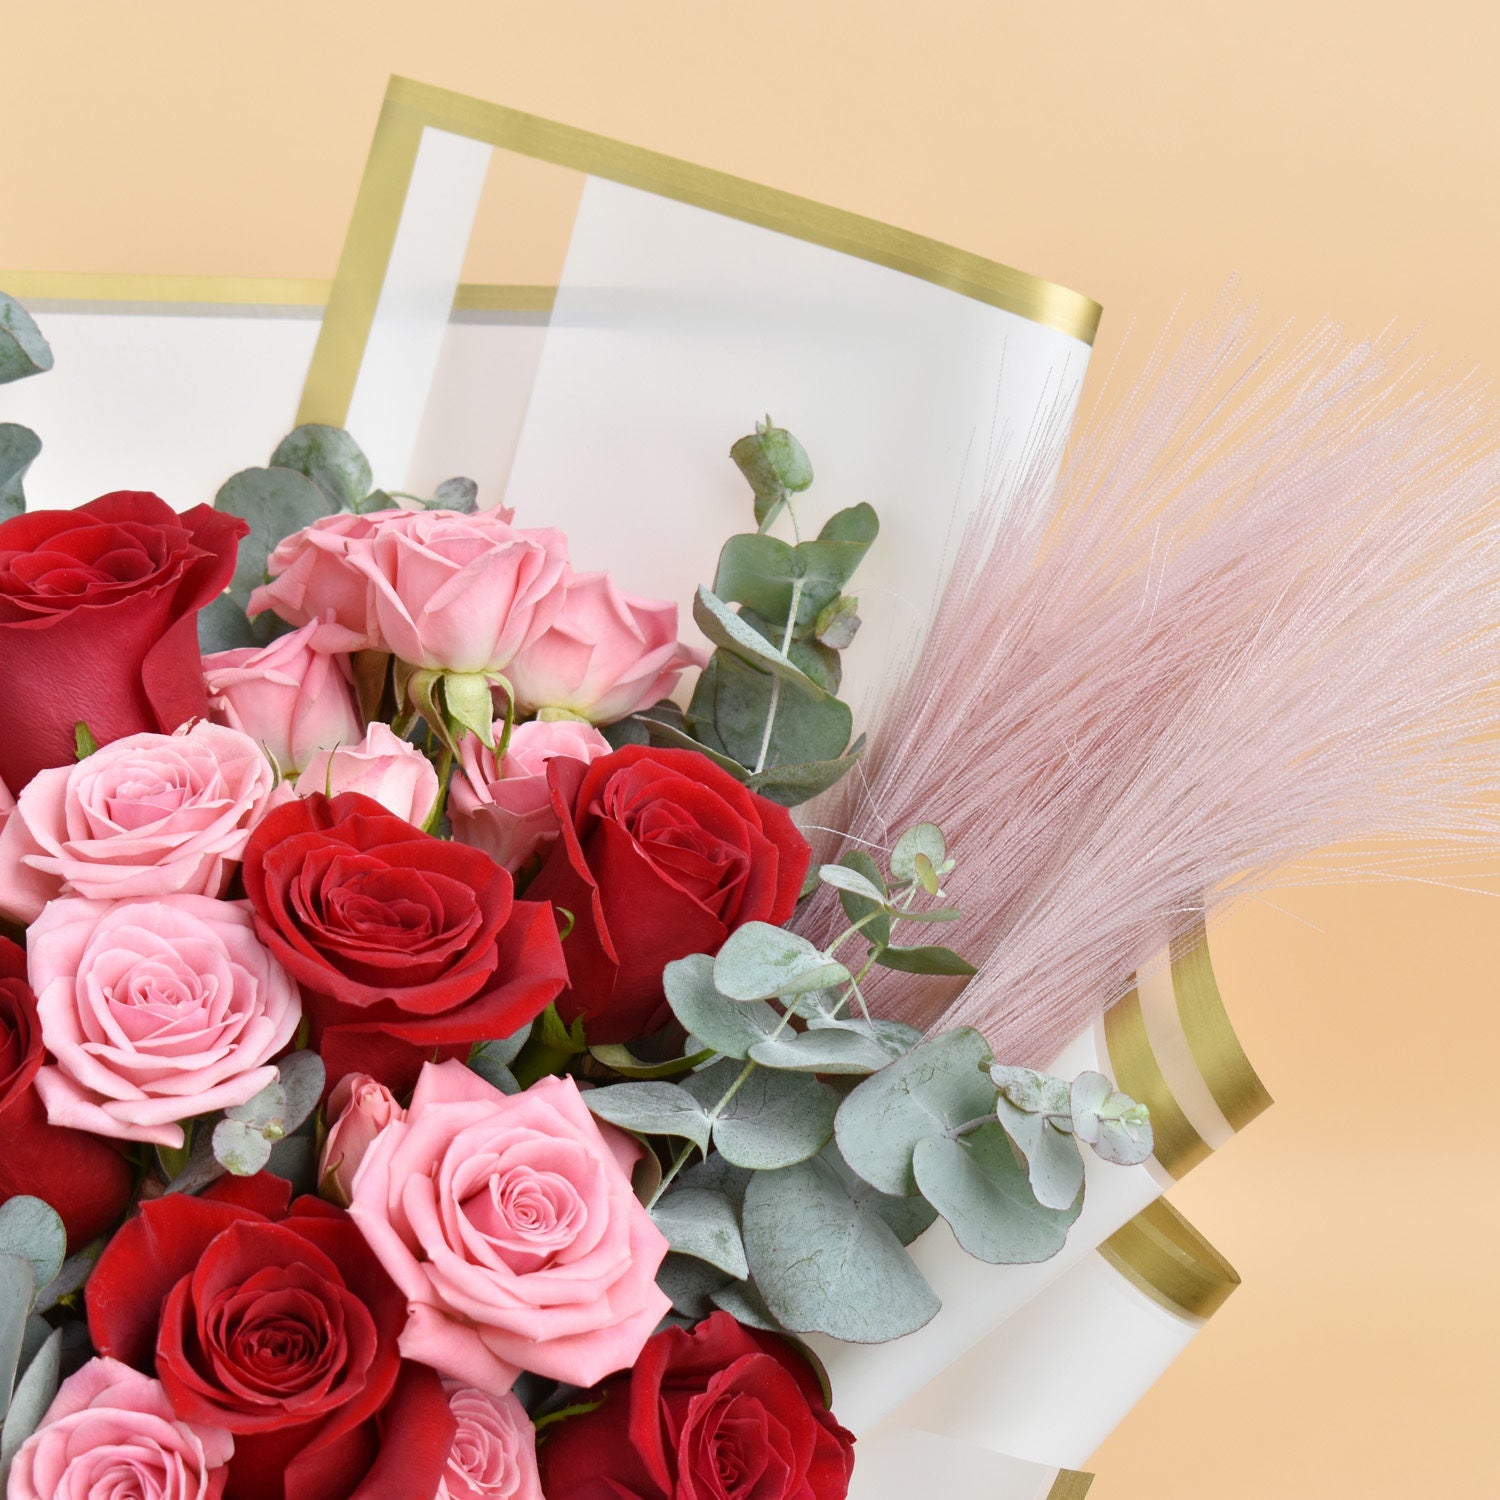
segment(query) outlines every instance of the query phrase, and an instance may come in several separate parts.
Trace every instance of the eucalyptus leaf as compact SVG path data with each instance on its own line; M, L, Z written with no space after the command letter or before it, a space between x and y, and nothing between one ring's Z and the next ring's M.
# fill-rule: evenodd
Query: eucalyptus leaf
M1068 1118L1072 1109L1072 1092L1068 1082L1027 1068L997 1064L990 1068L991 1079L1004 1097L1019 1110Z
M822 883L834 888L863 898L873 905L880 906L886 901L885 892L863 873L844 864L823 864L818 869L818 877Z
M492 1050L496 1044L487 1043L473 1050L467 1061L467 1067L478 1076L506 1095L516 1095L523 1091L506 1061L502 1061L497 1053Z
M9 1399L22 1354L35 1287L35 1274L30 1261L21 1256L5 1253L0 1255L0 1415Z
M741 1280L731 1282L713 1293L710 1299L715 1307L727 1312L741 1325L776 1334L784 1334L788 1332L773 1315L753 1282Z
M716 1153L710 1153L707 1157L697 1162L679 1175L678 1182L681 1188L699 1188L716 1192L727 1198L739 1213L742 1207L745 1192L753 1174L750 1170L730 1163Z
M854 1343L880 1343L922 1328L939 1310L939 1301L886 1221L868 1205L854 1201L835 1167L821 1157L776 1172L757 1172L747 1188L743 1219L745 1247L754 1282L771 1314L786 1328L798 1333L819 1332Z
M269 554L283 538L333 513L335 507L328 494L313 481L288 467L250 468L233 475L217 492L215 508L246 520L252 532L240 541L236 567L229 591L243 606L253 589L263 581Z
M281 1087L285 1096L284 1130L289 1134L296 1130L316 1109L326 1086L326 1071L321 1058L315 1051L304 1049L292 1053L280 1059L277 1064Z
M695 1322L707 1317L713 1310L712 1295L731 1282L731 1278L707 1262L691 1256L669 1253L657 1270L656 1284L670 1299L675 1310Z
M278 1080L267 1085L243 1104L229 1107L224 1110L225 1119L245 1126L264 1135L269 1139L277 1139L286 1133L287 1099L285 1090Z
M825 523L817 539L799 544L796 550L802 564L804 580L798 615L798 624L812 625L825 608L837 599L867 553L879 533L878 516L870 505L861 503L838 512Z
M764 922L749 922L734 930L713 961L713 982L720 993L733 1000L761 1000L780 995L794 995L847 982L851 978L847 969L801 936Z
M848 705L815 687L804 688L797 682L783 681L776 696L776 711L764 771L752 779L767 796L774 781L788 780L829 786L849 769L848 764L835 771L823 765L845 758L854 722ZM724 752L749 767L757 764L775 685L771 676L734 655L718 651L700 677L688 715L693 733L701 740L710 740L709 730Z
M0 385L52 369L54 358L50 346L31 316L15 298L0 291Z
M913 974L967 977L977 973L975 966L960 955L945 947L935 945L917 946L888 945L876 955L876 963L885 968Z
M889 858L892 879L903 884L919 879L919 871L916 861L919 854L925 856L934 868L941 870L946 861L946 844L941 829L933 823L922 823L909 828L898 839Z
M610 1085L592 1090L584 1095L585 1102L595 1115L638 1135L663 1135L686 1139L706 1152L711 1128L707 1111L695 1097L680 1085L657 1081L645 1081Z
M528 1023L508 1037L484 1042L482 1047L494 1061L508 1067L519 1055L532 1033L532 1024Z
M805 573L805 565L796 548L777 538L761 534L741 534L729 538L721 551L713 587L714 594L724 600L742 604L763 616L785 622L791 612L792 597Z
M264 644L258 637L254 623L246 616L243 601L226 594L220 594L199 612L197 619L197 630L200 652L205 655L234 649L251 648Z
M57 1393L61 1372L63 1330L54 1330L33 1358L16 1386L0 1432L0 1485L8 1482L10 1466L21 1445L36 1431Z
M908 1197L919 1191L911 1163L918 1143L992 1113L996 1093L984 1070L994 1060L983 1036L970 1028L958 1028L917 1046L856 1086L839 1107L835 1133L845 1161L865 1182L894 1197Z
M852 770L864 753L864 743L862 737L846 754L832 759L774 764L748 778L751 789L783 806L794 807L811 800L834 785ZM840 706L837 700L828 700L831 705Z
M721 769L743 782L750 777L744 765L721 751L704 744L681 728L655 717L654 712L639 714L633 722L643 727L650 743L695 751L704 755Z
M265 1168L271 1156L272 1142L258 1129L239 1120L224 1118L214 1126L211 1136L211 1146L215 1160L229 1173L236 1176L251 1176Z
M764 1067L795 1072L837 1075L868 1075L892 1062L892 1054L871 1038L849 1028L809 1029L801 1034L788 1033L778 1039L759 1042L749 1049L749 1058Z
M589 1047L590 1056L624 1078L640 1081L666 1079L679 1076L711 1060L715 1049L705 1048L684 1056L655 1063L639 1058L628 1047L621 1044L603 1044Z
M997 1119L1025 1160L1029 1183L1038 1202L1047 1208L1064 1209L1073 1203L1084 1183L1084 1163L1078 1145L1071 1132L1059 1129L1043 1114L1019 1109L1003 1093L997 1101Z
M0 1253L19 1256L30 1262L34 1273L34 1288L45 1288L58 1276L66 1255L66 1231L61 1219L54 1209L42 1199L28 1195L16 1195L0 1205Z
M218 1162L214 1151L213 1132L201 1127L194 1131L187 1161L177 1173L170 1178L166 1191L170 1193L197 1193L224 1174L225 1168Z
M1147 1107L1114 1088L1109 1079L1100 1073L1090 1071L1082 1074L1073 1082L1070 1093L1072 1130L1078 1139L1090 1145L1101 1158L1120 1165L1135 1165L1144 1162L1154 1150L1154 1136Z
M748 1075L713 1124L713 1144L720 1155L730 1164L760 1172L785 1167L817 1154L832 1137L839 1096L828 1086L811 1077L757 1068ZM742 1069L734 1063L723 1063L692 1077L687 1086L712 1109Z
M24 494L23 479L31 464L41 451L41 440L31 429L16 423L0 423L0 521L24 511Z
M842 1015L836 1016L813 1016L808 1022L810 1030L837 1029L855 1032L871 1039L887 1052L889 1061L907 1052L921 1042L923 1035L921 1030L906 1023L887 1018Z
M753 1046L775 1033L782 1021L775 1009L761 1001L739 1001L721 994L714 982L715 958L704 954L695 954L668 964L663 973L663 989L675 1016L689 1033L723 1056L743 1061Z
M467 514L476 513L478 506L478 485L473 479L461 476L455 476L444 480L437 486L434 496L434 506Z
M822 691L807 675L748 624L742 621L732 609L708 590L700 586L695 597L693 609L694 620L711 642L759 669L783 678L816 698L824 696Z
M661 1199L651 1211L651 1217L667 1239L672 1251L705 1261L739 1281L749 1276L736 1209L723 1194L705 1189L679 1188Z
M888 891L878 866L872 857L863 850L853 850L842 856L840 863L866 879L879 893L878 901L862 898L849 889L841 890L840 901L850 922L866 922L861 931L868 942L877 947L889 945L891 935L891 916L883 910L888 897Z
M102 1247L97 1243L67 1258L54 1279L46 1286L38 1290L34 1303L36 1311L43 1312L55 1306L65 1298L76 1294L86 1283L97 1261Z
M961 1246L976 1258L992 1264L1028 1264L1048 1260L1062 1249L1069 1228L1082 1210L1082 1188L1072 1206L1060 1211L1039 1205L1005 1130L997 1122L980 1127L956 1141L944 1135L928 1136L918 1143L913 1158L914 1177L924 1197L948 1222Z
M271 456L270 465L295 471L315 483L329 499L331 509L355 510L372 489L373 479L370 463L354 438L342 428L317 423L301 425L283 439Z

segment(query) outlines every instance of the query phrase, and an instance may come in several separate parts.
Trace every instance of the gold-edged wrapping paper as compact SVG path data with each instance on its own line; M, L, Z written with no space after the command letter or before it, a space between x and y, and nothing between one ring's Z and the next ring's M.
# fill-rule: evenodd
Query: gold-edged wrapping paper
M914 1428L1038 1463L1077 1466L1088 1459L1240 1284L1238 1275L1218 1251L1165 1200L1158 1200L1134 1217L892 1415L888 1425Z
M1093 1480L1091 1474L996 1453L977 1445L913 1428L900 1428L890 1423L856 1444L854 1470L847 1500L911 1500L930 1493L948 1500L1085 1500Z
M1083 1211L1061 1253L1038 1265L991 1266L967 1256L941 1220L911 1246L911 1254L943 1304L929 1325L904 1338L884 1345L858 1346L814 1335L808 1340L828 1370L839 1420L857 1434L871 1432L1139 1214L1272 1102L1233 1030L1214 979L1205 930L1201 926L1166 963L1144 968L1135 991L1068 1046L1050 1068L1066 1078L1092 1068L1114 1077L1120 1087L1151 1107L1157 1154L1143 1166L1124 1168L1104 1163L1085 1150L1087 1184Z

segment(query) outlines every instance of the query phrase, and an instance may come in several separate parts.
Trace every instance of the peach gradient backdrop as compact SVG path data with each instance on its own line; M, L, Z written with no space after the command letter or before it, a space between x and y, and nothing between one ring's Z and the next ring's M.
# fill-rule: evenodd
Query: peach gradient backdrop
M710 0L321 0L317 1L13 0L6 7L5 164L0 213L0 271L79 271L331 277L386 75L397 71L732 171L939 237L1092 294L1107 309L1095 367L1103 370L1130 321L1152 332L1183 293L1203 300L1236 270L1273 319L1332 314L1363 331L1399 317L1443 360L1499 368L1500 118L1493 89L1500 11L1456 0L1192 3L981 0L764 0L732 6ZM1279 1105L1175 1194L1175 1201L1241 1269L1246 1285L1098 1456L1097 1500L1368 1500L1500 1493L1492 1426L1500 1382L1494 1062L1500 929L1489 897L1406 887L1289 894L1226 922L1217 940L1229 1006ZM468 270L472 280L547 280L550 246L492 202Z

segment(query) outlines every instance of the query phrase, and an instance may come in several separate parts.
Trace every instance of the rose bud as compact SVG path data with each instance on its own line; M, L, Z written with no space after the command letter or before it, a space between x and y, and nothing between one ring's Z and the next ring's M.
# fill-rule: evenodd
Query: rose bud
M514 875L534 853L542 853L557 838L559 826L546 779L547 763L559 756L587 763L610 752L609 742L591 725L575 719L552 722L534 721L515 726L506 753L500 760L473 735L464 736L449 795L449 809L455 840L484 851ZM496 734L504 727L497 721Z
M348 1207L352 1183L367 1149L382 1129L393 1120L405 1120L405 1112L387 1088L366 1074L349 1074L340 1080L331 1093L327 1108L327 1118L333 1121L324 1146L319 1169L319 1182L321 1195L344 1207Z
M381 525L404 512L391 510L363 515L342 514L325 517L281 540L267 559L268 582L253 590L246 613L253 618L268 609L295 626L315 626L313 638L319 650L344 653L364 649L382 649L370 605L370 585L367 577L352 565L352 557L365 548Z
M563 608L548 630L522 649L505 672L515 692L517 712L560 709L596 724L611 724L673 693L683 668L702 664L700 657L678 642L676 604L622 595L606 573L572 574L566 578Z
M319 626L310 623L262 648L241 648L212 654L203 661L214 721L241 730L262 746L284 775L291 776L321 751L361 740L363 732L346 663L313 647Z
M318 792L330 796L355 791L373 799L397 816L417 826L425 826L439 795L438 775L428 757L409 742L399 737L385 723L373 722L359 742L320 752L312 756L296 781L299 796Z

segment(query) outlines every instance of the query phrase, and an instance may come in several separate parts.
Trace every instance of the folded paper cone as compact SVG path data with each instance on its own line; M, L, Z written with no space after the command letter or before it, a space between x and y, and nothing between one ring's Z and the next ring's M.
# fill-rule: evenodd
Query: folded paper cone
M935 1481L944 1500L1085 1500L1093 1475L998 1454L978 1445L888 1423L858 1445L854 1472L848 1494L849 1500L908 1500L933 1490Z
M1240 1278L1216 1250L1163 1199L1142 1211L894 1414L888 1425L923 1430L1033 1462L1075 1465L1086 1461L1236 1288Z
M1085 1207L1060 1254L1035 1265L990 1265L967 1255L941 1219L910 1247L913 1259L941 1300L942 1308L924 1328L891 1343L863 1347L814 1334L807 1339L828 1370L838 1418L857 1435L870 1431L1060 1278L1269 1105L1271 1101L1233 1032L1214 978L1205 935L1201 929L1163 964L1142 970L1136 989L1066 1048L1049 1070L1067 1078L1092 1068L1112 1076L1120 1088L1151 1108L1156 1154L1143 1165L1126 1168L1105 1163L1086 1150Z

